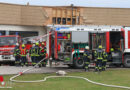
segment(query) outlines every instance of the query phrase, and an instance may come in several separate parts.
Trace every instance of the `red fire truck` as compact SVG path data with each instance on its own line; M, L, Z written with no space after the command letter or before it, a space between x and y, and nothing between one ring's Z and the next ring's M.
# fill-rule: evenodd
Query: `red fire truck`
M94 58L93 51L97 49L98 47L98 45L102 45L103 47L106 51L111 57L109 56L108 61L109 65L113 65L120 66L130 67L130 28L126 27L118 26L80 26L60 26L56 25L58 26L49 26L50 30L51 31L49 32L54 34L50 34L49 41L49 56L55 61L63 61L65 65L66 64L70 66L73 66L77 68L82 68L84 67L83 54L85 46L89 45L91 52L92 50L92 60L90 61L94 62ZM112 52L110 52L111 47L112 48L115 50Z
M8 61L12 62L16 61L15 60L13 55L14 49L16 45L16 43L21 43L21 37L17 35L4 35L0 36L0 64L3 62L10 62Z

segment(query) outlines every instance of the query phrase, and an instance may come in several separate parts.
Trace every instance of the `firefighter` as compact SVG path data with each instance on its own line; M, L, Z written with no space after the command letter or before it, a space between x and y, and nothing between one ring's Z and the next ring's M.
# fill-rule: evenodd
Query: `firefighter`
M102 71L102 66L103 54L102 45L99 45L98 49L95 53L96 58L97 56L96 60L96 64L95 71Z
M113 61L112 53L114 52L114 48L112 48L110 49L109 60L112 61Z
M85 67L85 71L89 71L89 67L88 67L90 63L90 57L89 46L86 46L84 52L84 57Z
M105 51L104 49L103 55L103 59L102 66L102 70L105 71L106 69L106 65L108 56L106 52Z
M21 53L21 64L22 66L27 65L27 61L26 54L27 56L27 51L24 44L22 44Z
M46 50L45 43L43 42L41 43L40 54L40 58L41 60L45 58L46 56ZM44 68L45 66L46 68L47 60L43 60L45 61L41 62L41 64Z
M35 50L34 49L35 45L34 43L30 49L29 53L29 57L30 55L32 62L33 67L36 63L34 55L35 55Z
M19 45L20 44L16 43L16 46L14 50L15 61L15 65L18 66L20 66L20 52Z
M37 41L35 44L34 50L33 48L34 52L34 58L35 60L34 59L35 63L38 63L40 60L40 50L39 43ZM39 66L40 68L40 65Z

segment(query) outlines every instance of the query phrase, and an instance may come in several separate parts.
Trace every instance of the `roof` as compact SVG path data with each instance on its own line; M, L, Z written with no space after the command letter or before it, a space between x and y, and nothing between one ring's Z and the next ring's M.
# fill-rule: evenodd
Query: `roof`
M0 2L12 3L19 4L26 4L28 2L31 4L29 5L34 5L49 6L71 6L69 5L74 4L74 6L87 7L110 7L121 8L119 7L124 8L130 8L129 4L130 2L130 0L51 0L51 3L50 0L0 0Z
M24 25L37 26L41 26L49 24L52 24L51 21L49 22L48 20L52 20L51 18L53 13L52 12L52 8L57 8L66 7L68 6L40 6L22 5L10 4L0 3L0 24L13 25ZM94 7L79 7L80 9L80 15L82 19L82 23L80 24L87 25L113 25L126 26L130 26L130 8L112 8Z

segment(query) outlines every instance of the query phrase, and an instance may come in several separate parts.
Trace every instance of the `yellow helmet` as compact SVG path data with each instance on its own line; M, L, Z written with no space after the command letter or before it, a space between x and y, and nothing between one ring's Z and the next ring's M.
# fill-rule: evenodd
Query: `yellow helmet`
M102 49L102 45L98 45L100 46L97 48Z
M23 45L22 43L22 47L25 47L24 43Z
M109 50L112 52L115 50L112 48Z
M39 45L38 41L37 43L36 41L35 45Z

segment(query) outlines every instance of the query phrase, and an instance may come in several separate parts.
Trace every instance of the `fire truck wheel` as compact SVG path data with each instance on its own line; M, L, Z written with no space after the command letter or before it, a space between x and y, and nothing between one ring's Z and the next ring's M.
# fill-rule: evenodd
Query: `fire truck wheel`
M84 66L84 60L82 59L78 59L74 60L74 67L77 68L83 68Z
M130 56L125 56L124 61L124 66L126 67L130 67Z

